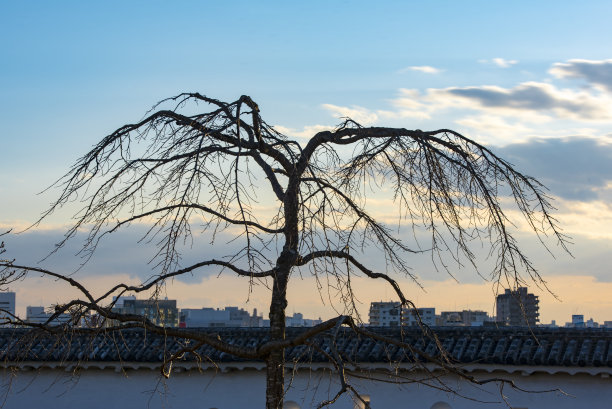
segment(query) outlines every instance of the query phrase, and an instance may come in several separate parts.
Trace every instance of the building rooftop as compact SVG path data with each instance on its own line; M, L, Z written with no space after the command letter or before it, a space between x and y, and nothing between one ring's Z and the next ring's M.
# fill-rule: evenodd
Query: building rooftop
M443 347L456 362L466 363L541 366L595 366L612 367L612 330L607 329L539 328L508 328L452 327L435 329ZM162 363L165 356L180 349L186 343L184 339L167 338L137 329L125 330L114 333L100 333L94 337L84 335L68 334L60 338L40 332L32 332L25 329L0 329L0 360L6 362L82 362L86 361L109 362L135 362ZM403 349L376 340L355 335L351 330L341 330L336 342L338 350L347 361L364 362L410 362L415 358ZM429 355L436 355L440 353L434 341L424 336L419 328L375 328L366 328L380 335L404 341ZM205 332L218 334L221 339L234 345L253 347L267 340L268 328L224 328L220 329L199 329ZM304 362L327 362L324 352L329 351L331 338L329 333L322 333L313 340L318 348L299 346L288 349L286 355L288 361L297 360ZM198 354L215 362L234 362L246 360L216 350L208 345L197 349ZM198 357L188 352L181 360L195 362ZM305 329L287 328L288 336L295 335Z

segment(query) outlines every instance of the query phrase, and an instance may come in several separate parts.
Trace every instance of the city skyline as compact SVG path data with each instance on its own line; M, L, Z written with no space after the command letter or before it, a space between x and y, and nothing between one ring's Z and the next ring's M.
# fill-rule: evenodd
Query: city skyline
M507 5L478 2L460 6L447 2L415 6L391 2L374 9L365 2L303 5L237 3L250 18L235 15L235 8L191 3L189 15L155 1L142 8L134 5L54 7L41 2L37 7L15 4L4 5L0 23L4 63L0 69L3 159L0 163L0 228L18 231L34 223L58 193L53 190L37 195L67 171L69 166L105 135L125 123L136 121L157 101L184 91L197 91L229 101L247 93L259 104L264 118L277 129L302 141L315 132L335 126L345 115L370 126L398 126L414 129L453 128L487 145L522 170L547 185L558 209L555 215L574 243L571 257L550 243L555 259L537 244L532 234L518 236L549 285L550 290L529 286L540 297L542 323L580 313L601 323L612 315L612 275L608 269L612 245L612 56L609 51L611 5L604 1L578 5L566 1L552 7L520 1ZM495 288L469 268L449 267L457 281L432 267L427 259L415 259L413 265L425 290L402 278L404 291L420 307L443 305L445 309L479 309L493 312ZM248 284L226 273L218 280L213 270L175 282L165 290L168 297L186 299L186 308L205 304L254 306L267 314L268 289L261 285L250 294ZM75 273L96 289L118 281L138 282L147 276L151 267L138 262L148 253L136 248L137 234L116 235L89 264ZM42 260L62 236L71 208L24 233L4 239L10 252L28 264ZM330 317L335 314L333 294L317 292L315 280L307 277L290 283L289 308L313 316ZM10 287L18 293L18 312L28 305L50 305L70 296L69 290L52 282L30 279ZM362 316L372 300L389 299L394 295L381 284L355 279ZM80 245L76 239L62 252L42 264L65 271L77 271L80 259L73 257ZM389 205L389 201L370 199L376 205ZM384 261L374 260L376 268L384 268ZM215 255L218 248L205 249Z
M425 324L431 326L441 325L446 326L455 324L449 323L439 324L454 314L459 313L460 317L464 313L477 323L468 325L482 325L482 321L490 321L498 325L522 326L526 318L521 311L522 307L517 304L513 313L509 312L507 302L518 302L518 295L526 303L524 308L527 312L527 317L539 316L539 304L538 297L528 292L528 288L522 287L514 291L506 290L504 294L499 294L496 298L496 310L493 314L483 310L473 309L442 309L435 305L421 306L417 308ZM215 320L219 318L211 318L214 314L221 313L220 317L231 316L230 311L238 311L248 317L259 317L258 320L268 321L265 309L260 309L256 306L250 305L252 316L246 308L232 305L210 305L194 307L186 307L180 304L182 300L165 298L155 300L138 298L132 294L127 294L113 300L114 305L113 309L122 310L125 302L138 303L142 307L160 304L173 306L177 312L177 323L182 322L178 315L192 311L208 311L205 320ZM15 292L1 291L0 297L5 305L3 308L23 320L41 323L45 321L54 310L54 306L27 305L25 315L20 311L15 311ZM545 322L528 318L529 326L558 327L576 327L576 323L580 322L584 328L597 327L599 326L609 328L612 320L606 319L600 322L582 314L573 314L569 317L563 317L559 320L554 319L549 322ZM372 325L372 313L374 308L399 309L401 302L390 300L372 301L369 305L369 313L362 317L362 322L367 325ZM298 315L300 320L317 323L321 323L321 317L304 319L301 312L292 311L292 316L288 313L286 317L288 323ZM408 315L403 325L411 326L416 324L416 318ZM71 315L63 314L57 320L69 320ZM406 306L402 308L404 316L413 309ZM387 315L385 320L394 319L399 322L400 316L391 317ZM389 326L389 322L386 323L373 325ZM511 314L515 316L512 320L508 318ZM375 319L376 323L380 321L379 317ZM32 321L29 316L34 317Z

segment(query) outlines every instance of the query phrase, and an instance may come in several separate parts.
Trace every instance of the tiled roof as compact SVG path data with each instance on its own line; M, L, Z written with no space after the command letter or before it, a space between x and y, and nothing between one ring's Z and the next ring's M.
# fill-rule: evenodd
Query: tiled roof
M612 330L598 329L577 329L479 328L454 327L435 329L443 347L456 362L467 363L542 366L593 366L612 367ZM158 363L185 345L185 340L165 337L140 330L125 330L115 333L101 333L94 337L83 335L68 334L60 338L39 333L35 334L22 329L0 329L0 360L7 362L37 361L42 362L135 362ZM342 330L336 339L337 350L347 360L357 362L411 362L414 357L404 349L362 336L358 336L349 330ZM222 328L200 330L219 335L222 340L237 346L254 347L267 340L267 328ZM426 337L417 329L367 328L375 333L408 343L430 355L436 355L440 353L434 341ZM330 351L332 339L329 333L322 333L313 340L317 347L299 346L288 349L286 355L288 361L327 362L325 353ZM209 346L204 346L197 350L198 354L215 362L237 362L246 360L216 350ZM186 361L195 361L197 356L188 352L182 359ZM288 328L287 333L290 337L303 330L298 328Z

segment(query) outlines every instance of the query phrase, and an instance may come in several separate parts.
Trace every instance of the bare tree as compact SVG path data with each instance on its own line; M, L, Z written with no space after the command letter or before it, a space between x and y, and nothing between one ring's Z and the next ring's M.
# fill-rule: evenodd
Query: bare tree
M359 325L350 278L360 276L386 281L403 306L414 306L395 280L407 276L416 280L408 265L414 252L431 252L434 263L444 268L443 255L451 255L458 263L466 260L475 265L476 256L471 249L471 242L485 243L494 262L491 278L509 288L529 278L543 284L541 276L517 244L508 215L507 197L538 237L551 236L565 249L565 239L550 212L552 207L541 183L520 173L489 149L449 129L430 131L361 126L348 118L332 131L319 132L303 144L286 137L262 120L257 104L247 95L229 104L191 92L162 101L138 123L123 126L103 139L56 183L62 193L40 220L77 198L83 204L59 248L83 228L88 232L82 252L88 258L106 235L139 222L149 224L143 243L156 244L155 269L150 278L140 285L120 284L95 294L69 275L6 260L1 263L5 281L30 272L40 273L75 286L83 295L57 307L54 316L70 311L77 321L89 312L116 323L105 331L139 326L164 335L188 338L241 357L265 359L267 367L266 408L282 408L285 380L285 348L304 344L323 331L348 327L362 335L381 338ZM226 270L253 281L265 280L271 287L269 340L253 348L237 347L206 333L177 328L163 328L140 316L120 314L112 310L112 297L158 289L169 279L206 267ZM290 338L284 331L288 281L298 268L318 278L331 278L342 295L346 313ZM210 239L225 230L241 243L241 249L223 258L203 259L193 265L181 266L181 249L185 240ZM386 192L394 201L397 224L427 232L427 246L411 248L400 237L400 233L378 219L367 207L368 196L375 190ZM361 257L367 248L378 248L388 267L378 272ZM341 379L341 388L332 402L345 392L358 394L346 380L341 358L330 354ZM469 380L476 381L443 357L432 357L419 351L420 355ZM274 203L277 211L269 215L255 210L259 200ZM195 249L204 249L206 244L194 242ZM195 112L204 104L206 113ZM407 349L411 346L387 340ZM192 234L194 228L202 230L202 234ZM90 329L73 328L84 333Z

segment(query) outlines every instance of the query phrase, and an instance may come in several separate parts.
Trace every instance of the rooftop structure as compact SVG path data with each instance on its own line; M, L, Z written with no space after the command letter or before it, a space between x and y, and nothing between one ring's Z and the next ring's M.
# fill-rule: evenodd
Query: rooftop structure
M375 333L385 337L400 340L431 356L439 354L439 345L457 362L466 363L543 366L577 366L612 367L612 330L603 328L591 329L556 328L528 328L449 327L435 329L440 343L423 335L422 329L416 328L372 328ZM165 347L172 353L185 346L181 338L159 335L139 329L121 330L121 342L116 342L116 337L109 337L103 330L97 337L74 333L67 339L40 332L31 337L25 329L6 329L0 330L0 361L8 362L17 360L42 362L56 360L82 362L109 362L122 360L128 362L162 362L165 356L159 349ZM409 362L415 358L402 348L357 335L349 329L342 329L336 341L339 351L357 362ZM238 345L256 345L265 341L268 336L268 328L218 328L198 330L216 334L227 342ZM307 358L307 362L327 362L328 356L323 352L330 344L329 332L325 332L312 339L312 351L305 353L306 346L287 348L287 360ZM198 362L198 356L208 356L212 362L232 362L249 360L221 352L208 345L204 345L194 351L199 355L188 353L179 361ZM287 328L287 337L293 337L305 330L301 328Z
M285 403L293 402L291 408L308 408L338 392L333 380L337 374L329 363L331 349L348 362L359 363L359 391L365 391L373 407L396 408L409 406L429 409L467 409L475 407L475 400L488 402L482 407L498 409L514 408L571 409L578 407L606 408L612 399L610 380L612 373L612 331L601 329L570 329L457 327L437 328L438 343L418 328L390 328L369 328L377 337L364 337L347 328L334 329L310 338L308 343L286 349L286 359L292 370L291 384L285 391ZM0 368L5 370L7 390L4 400L6 408L45 407L52 396L54 406L75 409L91 406L91 402L102 402L105 407L138 406L147 395L147 406L155 409L169 407L192 407L194 402L205 408L232 408L263 407L265 390L253 385L265 385L266 364L262 360L237 357L214 349L205 343L185 352L186 339L137 329L108 333L102 329L92 336L79 333L55 336L46 332L7 328L0 330ZM432 364L427 364L421 371L414 361L421 358L420 350L423 355L438 356L442 353L476 379L505 379L526 390L552 391L548 393L530 393L507 387L501 400L498 382L474 386ZM190 329L212 335L234 345L256 348L270 339L266 328ZM149 393L159 382L160 369L167 357L184 350L173 364L172 377L167 381L168 393ZM340 409L364 409L349 395L344 395L332 407ZM299 328L287 328L287 336L294 339L306 330ZM390 338L412 346L407 349L375 338ZM440 385L447 385L460 391L471 401L454 395ZM433 377L432 388L423 387L423 381ZM368 376L384 381L374 383Z

